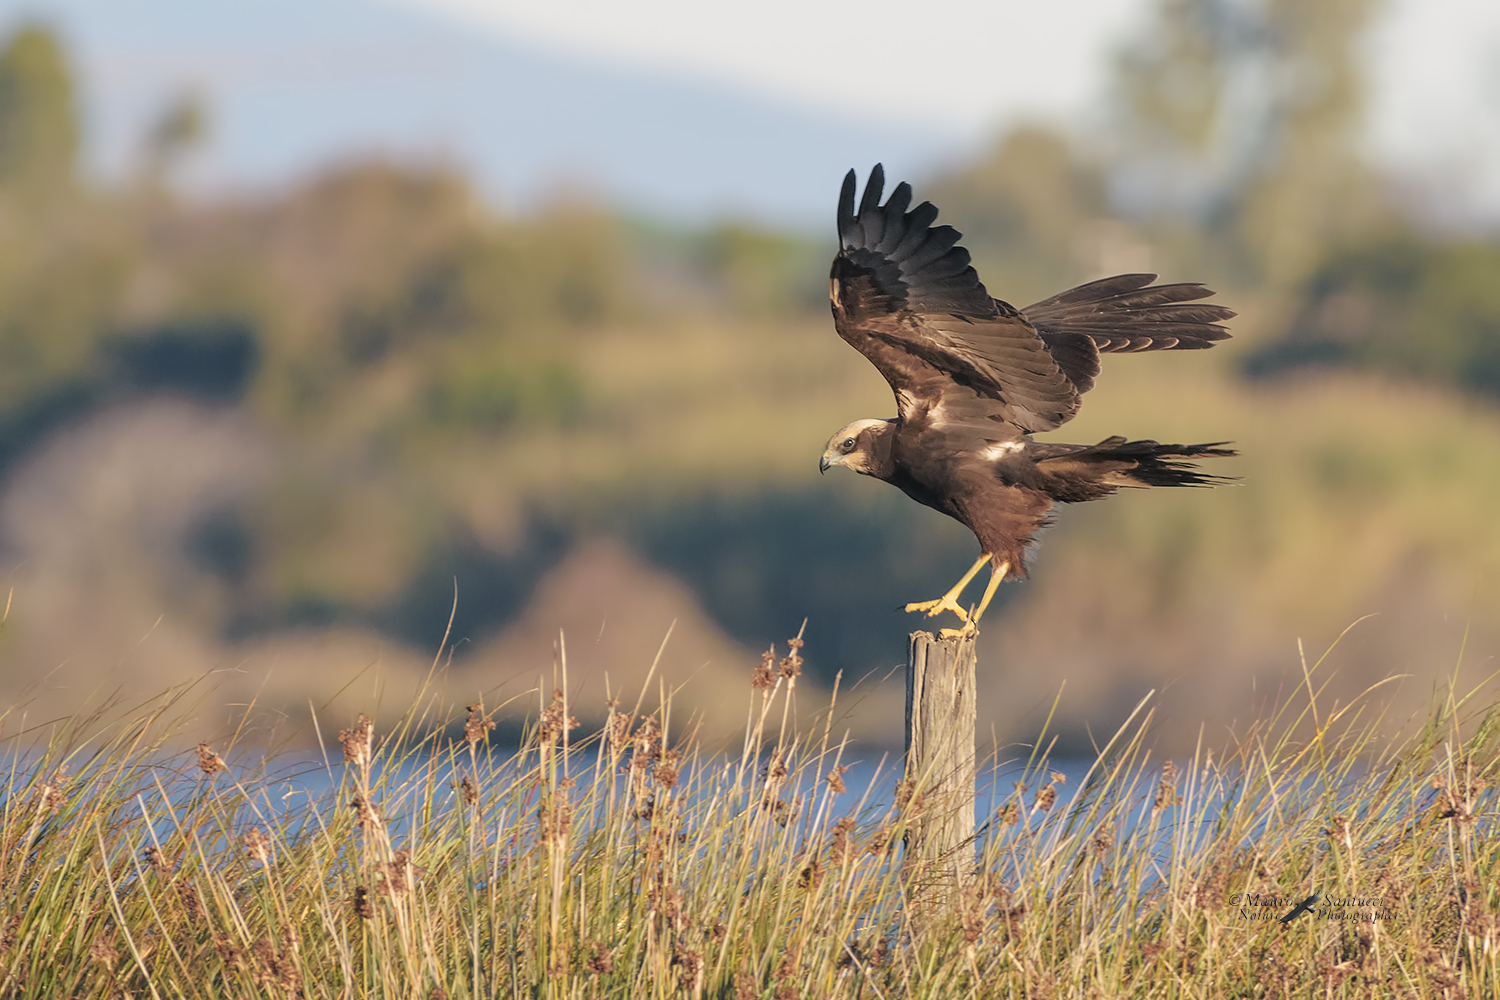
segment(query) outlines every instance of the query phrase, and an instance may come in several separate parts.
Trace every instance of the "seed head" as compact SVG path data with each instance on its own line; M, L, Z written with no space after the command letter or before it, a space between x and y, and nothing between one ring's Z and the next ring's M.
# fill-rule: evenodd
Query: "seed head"
M1439 948L1430 945L1421 952L1421 956L1431 978L1439 987L1446 991L1451 989L1459 984L1459 979L1447 957Z
M91 960L112 970L118 958L118 952L112 943L102 933L92 941L89 951Z
M1174 763L1169 760L1164 765L1153 803L1153 809L1158 810L1171 806L1177 803L1179 799L1175 789L1174 782L1178 772Z
M678 969L678 980L683 991L693 993L698 987L698 981L702 968L701 956L698 952L687 947L680 940L674 949L673 963Z
M777 967L774 977L778 985L778 989L775 995L775 1000L801 1000L801 995L795 984L794 978L798 972L794 954L787 954Z
M984 916L984 907L977 905L965 906L961 913L962 937L966 944L974 945L982 935L985 923Z
M752 673L751 683L752 689L765 691L775 687L774 663L775 659L774 645L762 654L760 662Z
M204 774L210 777L216 774L228 771L228 766L221 756L213 750L210 744L205 741L197 745L197 765Z
M564 693L560 690L554 690L552 702L542 713L538 728L539 734L543 742L548 743L556 741L566 733L579 726L579 720L567 714Z
M866 849L869 854L876 856L894 851L897 842L894 833L894 827L888 823L880 826L871 837Z
M800 676L802 666L804 661L800 654L800 649L806 644L799 635L788 640L788 655L780 660L778 664L778 669L780 677L787 680L790 686L794 686L796 678Z
M239 964L241 957L241 952L228 935L215 934L213 938L215 947L219 954L222 962L227 967L233 968Z
M661 884L650 889L647 894L647 901L648 909L655 910L670 922L677 923L681 915L682 894L671 884Z
M172 864L162 849L156 845L150 845L144 850L143 854L150 867L162 874L171 874Z
M67 799L63 789L69 778L66 770L60 770L50 779L42 781L38 788L37 809L43 815L50 815L58 811L66 805Z
M409 850L401 849L396 852L392 861L383 866L385 877L384 889L389 893L398 895L406 891L415 880L426 873L426 869L412 863Z
M572 819L572 805L565 795L553 798L545 799L539 804L537 815L539 827L543 836L552 841L565 841L571 829Z
M851 835L857 826L854 819L846 816L841 818L834 824L832 836L832 851L834 859L843 863L854 851Z
M249 855L255 860L265 865L269 862L271 847L270 840L260 828L255 827L242 836L242 843Z
M380 826L381 819L378 807L367 799L363 793L356 792L350 802L357 814L356 824L368 832Z
M917 791L917 784L916 779L903 779L896 783L894 794L894 806L899 811L904 811L909 807L914 812L920 813L925 808L925 796Z
M256 973L257 983L263 986L274 986L291 995L300 994L303 984L293 956L296 946L296 939L285 934L282 939L283 950L280 954L270 940L263 938L257 941L252 950L259 967Z
M1054 785L1050 782L1038 790L1035 800L1035 807L1045 812L1049 810L1055 803L1057 795Z
M654 779L665 788L670 789L676 786L680 772L677 763L679 756L678 751L670 750L664 753L661 760L656 764L653 773Z
M353 730L341 730L339 736L345 762L354 764L359 767L365 767L370 763L373 749L373 722L365 715L361 713Z
M660 755L662 744L660 728L655 718L648 716L640 724L632 737L633 748L632 767L639 770L644 770L648 764L656 760Z
M609 718L607 734L611 748L616 752L622 752L630 741L629 732L632 719L629 715L617 712L612 712Z
M592 975L606 975L613 971L613 956L601 940L595 940L592 945L592 953L585 966L586 971Z
M780 781L788 777L789 772L785 758L781 749L777 748L771 754L761 772L761 777L776 781Z
M176 884L176 889L184 910L190 919L196 920L202 915L203 907L199 896L195 888L189 882L179 880Z
M465 738L468 743L475 744L487 741L489 732L495 728L495 723L490 714L485 714L482 701L467 706L468 715L465 725Z

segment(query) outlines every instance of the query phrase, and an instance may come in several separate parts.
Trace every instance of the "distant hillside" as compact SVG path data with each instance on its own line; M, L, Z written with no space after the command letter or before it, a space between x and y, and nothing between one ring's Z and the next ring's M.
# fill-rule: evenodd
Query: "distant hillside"
M1334 251L1304 283L1292 321L1245 359L1245 373L1258 378L1282 376L1307 370L1349 369L1378 372L1390 378L1416 379L1494 398L1500 397L1500 239L1439 240L1400 229L1383 239Z
M919 122L903 121L897 127L809 111L694 80L636 71L542 51L423 11L367 0L258 0L254 3L205 5L194 0L153 0L145 5L96 0L32 0L23 6L0 5L0 35L32 16L56 25L74 54L88 112L90 161L112 178L128 172L155 117L186 89L199 93L210 115L209 144L186 175L213 190L268 189L359 158L381 156L461 167L496 204L532 206L579 185L608 203L693 221L736 213L806 229L825 227L842 172L882 160L906 170L928 169L957 150L958 137Z
M380 691L388 713L436 661L453 688L524 715L561 675L598 698L644 680L669 629L673 635L652 682L660 690L701 675L677 710L722 730L738 724L719 709L768 645L806 629L804 691L813 703L838 678L857 738L889 742L899 730L899 699L875 683L905 659L906 601L936 597L975 555L966 530L875 480L815 472L826 436L852 418L892 413L890 387L832 331L823 296L831 241L739 225L687 226L561 198L524 215L494 209L459 170L358 161L273 193L191 200L172 187L170 165L123 185L100 185L77 167L81 128L66 49L47 31L24 30L0 52L0 371L0 538L14 600L0 640L0 697L37 721L112 689L153 690L217 669L225 685L204 710L222 719L252 703L269 732L296 728L307 706ZM1500 570L1500 532L1492 512L1500 434L1495 408L1442 388L1363 372L1244 382L1238 359L1276 336L1326 273L1357 276L1340 289L1411 311L1375 330L1385 343L1445 344L1441 295L1403 299L1358 268L1338 272L1339 243L1306 247L1305 271L1270 272L1277 260L1254 230L1113 215L1103 168L1048 129L1028 128L918 193L964 231L993 293L1022 303L1139 258L1172 280L1209 280L1236 310L1235 339L1212 351L1109 357L1078 419L1049 438L1086 443L1113 434L1180 442L1233 440L1244 454L1221 470L1243 481L1214 490L1140 491L1064 511L1042 541L1031 582L1004 587L983 636L982 717L1001 741L1030 732L1065 682L1056 730L1077 749L1151 688L1163 690L1162 745L1178 748L1303 682L1299 638L1311 661L1355 617L1375 613L1330 660L1343 703L1374 681L1408 672L1397 714L1422 700L1459 659L1483 665L1500 649L1491 581ZM1437 290L1450 268L1415 271ZM1296 176L1265 189L1307 192Z

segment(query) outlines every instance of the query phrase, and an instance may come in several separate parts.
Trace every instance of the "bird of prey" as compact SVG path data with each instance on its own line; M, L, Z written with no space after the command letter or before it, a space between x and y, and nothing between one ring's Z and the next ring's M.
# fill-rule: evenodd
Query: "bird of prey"
M981 545L981 556L951 590L938 599L908 604L907 612L954 613L966 624L943 635L971 633L1002 580L1026 576L1026 557L1037 532L1048 524L1054 504L1096 500L1124 487L1214 485L1224 479L1202 473L1187 459L1235 455L1221 444L1175 445L1115 436L1092 445L1037 442L1032 434L1056 429L1072 417L1100 371L1100 353L1207 348L1230 335L1221 323L1236 315L1231 309L1201 301L1214 293L1199 283L1155 284L1155 274L1125 274L1090 282L1020 310L988 294L952 226L934 226L939 211L928 201L909 209L913 190L903 181L883 205L884 169L876 164L856 208L857 177L852 169L844 180L836 218L840 245L830 272L830 300L837 333L873 363L895 391L896 417L854 420L831 437L819 463L820 472L838 464L895 485L914 499L969 526ZM992 572L978 609L966 612L957 599L987 561Z

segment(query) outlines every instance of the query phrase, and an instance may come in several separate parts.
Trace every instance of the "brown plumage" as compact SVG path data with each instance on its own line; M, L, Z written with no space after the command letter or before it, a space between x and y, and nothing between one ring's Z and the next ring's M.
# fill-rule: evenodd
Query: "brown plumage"
M883 168L876 165L856 211L856 174L851 170L844 182L837 216L840 245L830 276L830 297L837 333L869 359L893 387L897 417L854 421L831 438L819 468L843 465L891 483L917 501L958 519L977 535L983 554L955 588L938 600L907 605L933 615L952 609L972 627L1005 577L1024 577L1027 551L1056 503L1094 500L1126 487L1213 485L1221 478L1203 474L1187 459L1235 454L1219 444L1170 445L1112 437L1091 446L1035 442L1032 434L1055 429L1072 417L1100 372L1100 354L1209 347L1230 335L1221 323L1236 314L1223 306L1201 302L1214 293L1199 283L1155 285L1156 274L1127 274L1090 282L1020 310L988 294L951 226L934 226L938 212L928 201L910 209L911 187L901 182L882 206ZM970 618L956 598L987 561L992 577L977 611Z

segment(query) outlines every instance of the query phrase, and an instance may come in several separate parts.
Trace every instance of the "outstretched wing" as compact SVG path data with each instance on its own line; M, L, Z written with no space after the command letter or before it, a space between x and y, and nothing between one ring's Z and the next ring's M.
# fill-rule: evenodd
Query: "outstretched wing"
M1227 307L1198 301L1216 294L1198 282L1154 285L1157 275L1140 273L1115 276L1083 284L1021 310L1080 394L1091 389L1099 372L1099 353L1184 349L1205 349L1231 336L1220 323L1237 315Z
M992 427L1005 423L1027 433L1057 428L1077 411L1080 394L1025 316L988 294L970 263L969 253L957 244L960 234L950 226L932 226L939 212L927 201L908 211L912 195L910 185L901 182L882 206L883 168L878 164L872 171L856 213L856 173L851 170L844 180L837 216L840 246L830 272L830 299L838 334L873 362L895 391L902 419L909 419L918 409Z

